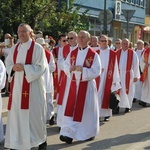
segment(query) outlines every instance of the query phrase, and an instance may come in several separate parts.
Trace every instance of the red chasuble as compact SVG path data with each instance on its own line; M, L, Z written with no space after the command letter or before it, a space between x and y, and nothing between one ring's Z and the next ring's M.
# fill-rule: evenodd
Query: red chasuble
M102 108L107 109L109 108L109 104L110 100L111 89L113 78L114 68L116 57L116 52L111 50L110 51L109 60L107 72L105 86L104 90L104 94L102 104Z
M144 69L141 76L140 80L143 82L144 82L147 77L148 73L148 67L144 67ZM147 65L148 63L148 59L150 51L150 48L149 48L145 50L144 53L144 61Z
M82 81L82 78L79 84L78 91L76 91L76 83L75 76L73 75L69 91L69 93L66 106L65 112L65 116L73 117L73 121L81 122L82 121L82 117L84 108L84 106L86 95L88 83L88 81ZM83 66L84 67L90 68L92 66L94 58L96 52L93 49L89 48ZM70 63L71 64L76 64L76 60L78 53L78 47L77 49L71 52ZM88 60L88 64L87 62Z
M130 72L133 60L133 50L129 49L127 50L128 52L127 56L127 60L126 64L127 62L126 69L126 80L125 78L126 82L126 94L130 93L129 92L130 78ZM118 50L117 53L118 63L118 65L120 61L120 57L122 50Z
M30 83L28 83L25 77L25 76L24 74L23 81L22 90L21 105L21 109L29 109L29 98L30 92L29 94L30 90ZM32 41L31 45L28 51L27 52L25 64L30 64L32 63L32 59L33 51L35 43L36 42ZM8 104L8 110L11 110L12 101L12 97L14 84L14 77L13 77L10 87L10 94ZM16 64L17 54L18 56L18 47L20 43L18 44L17 44L14 51L13 58L14 64Z
M57 103L58 105L62 105L63 101L64 94L66 87L67 77L64 71L62 69L60 73L59 87L60 91L59 89L59 94ZM70 46L68 43L65 47L64 45L63 52L63 57L65 60L70 51Z

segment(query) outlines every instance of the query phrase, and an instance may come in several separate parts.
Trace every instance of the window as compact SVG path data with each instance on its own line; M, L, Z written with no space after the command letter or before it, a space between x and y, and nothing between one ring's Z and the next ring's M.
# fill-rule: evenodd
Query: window
M145 7L144 6L144 0L141 0L141 6Z
M131 3L131 0L127 0L127 2Z

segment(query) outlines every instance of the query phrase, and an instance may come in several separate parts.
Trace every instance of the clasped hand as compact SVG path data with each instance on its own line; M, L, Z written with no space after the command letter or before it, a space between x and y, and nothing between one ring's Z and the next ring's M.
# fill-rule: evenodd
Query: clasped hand
M84 67L81 66L71 66L70 68L70 72L74 71L78 71L82 72L82 68Z
M18 63L16 64L14 64L13 69L13 71L20 71L18 72L23 71L24 71L24 66L22 64Z

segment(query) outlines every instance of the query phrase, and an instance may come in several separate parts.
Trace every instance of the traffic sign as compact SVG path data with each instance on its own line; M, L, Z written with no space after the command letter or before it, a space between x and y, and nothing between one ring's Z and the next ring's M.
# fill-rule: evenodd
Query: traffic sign
M134 14L135 12L135 10L129 10L123 9L122 11L127 21L131 21L130 20Z
M104 10L100 12L99 15L100 22L103 24L105 19L107 18L107 24L110 24L113 19L113 15L111 11L110 10L106 10L106 14L107 14L106 18L104 18L105 14L104 15L105 11Z

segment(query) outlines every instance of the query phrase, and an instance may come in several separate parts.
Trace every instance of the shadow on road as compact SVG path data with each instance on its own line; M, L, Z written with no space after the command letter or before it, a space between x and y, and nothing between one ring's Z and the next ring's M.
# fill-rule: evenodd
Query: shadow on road
M100 148L99 149L99 150L110 149L114 146L116 146L128 144L132 144L140 142L143 142L147 140L146 138L145 140L145 138L150 136L150 132L146 132L144 133L134 134L130 134L121 136L114 138L107 139L100 141L91 143L87 145L90 148L84 148L81 150L92 150L93 147L93 150L95 146ZM150 146L146 147L143 148L145 149L150 149Z

